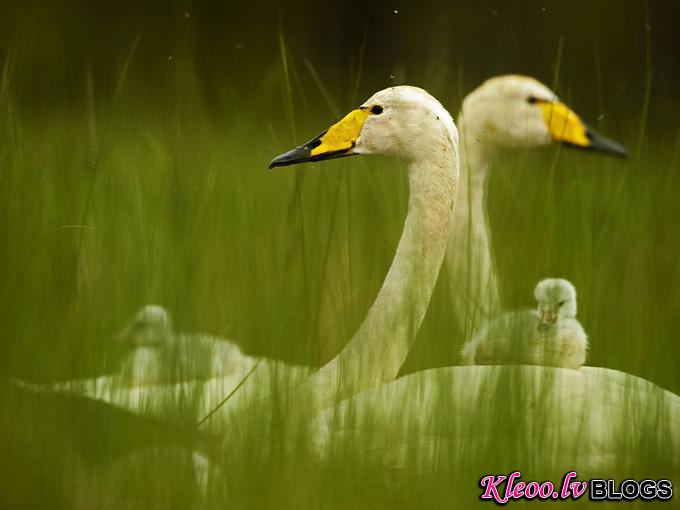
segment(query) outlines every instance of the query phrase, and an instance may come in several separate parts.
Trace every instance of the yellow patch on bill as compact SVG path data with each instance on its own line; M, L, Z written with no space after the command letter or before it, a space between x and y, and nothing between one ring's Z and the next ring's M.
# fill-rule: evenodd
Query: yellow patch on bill
M540 102L539 105L541 107L544 119L548 128L551 138L556 141L569 143L581 147L587 147L591 144L586 132L586 127L578 116L564 104L560 102Z
M325 134L320 139L320 144L311 151L312 156L331 153L348 150L352 148L360 134L364 124L371 111L367 109L357 109L352 111L341 120L329 128Z

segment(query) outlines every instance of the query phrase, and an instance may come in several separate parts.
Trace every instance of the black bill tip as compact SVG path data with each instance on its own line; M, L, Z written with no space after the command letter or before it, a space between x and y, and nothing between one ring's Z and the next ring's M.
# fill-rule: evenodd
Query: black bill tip
M331 159L352 155L351 150L354 146L353 142L351 147L334 151L323 152L316 154L312 154L312 151L322 143L321 139L325 135L327 131L325 131L305 144L278 156L271 161L269 165L269 169L297 164L300 163L321 161Z
M628 152L626 148L620 144L600 134L589 126L587 126L586 135L590 142L589 146L585 147L588 150L609 154L623 158L628 158Z
M293 149L274 158L269 165L269 169L291 165L302 162L309 161L311 157L311 150L305 146L301 146Z

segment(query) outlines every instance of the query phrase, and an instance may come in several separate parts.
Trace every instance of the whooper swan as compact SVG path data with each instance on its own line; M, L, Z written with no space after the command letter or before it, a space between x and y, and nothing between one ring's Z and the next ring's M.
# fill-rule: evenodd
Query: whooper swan
M536 286L534 294L538 305L536 310L525 310L505 313L484 326L462 349L463 364L476 365L533 364L578 369L585 363L588 340L585 332L576 317L576 292L574 287L569 281L562 279L544 279Z
M424 317L444 257L455 199L458 176L458 135L452 117L438 101L421 88L399 86L382 90L311 141L274 159L270 168L355 155L380 154L407 161L410 194L404 229L393 260L380 290L360 327L339 355L291 390L291 397L301 399L305 405L290 405L294 409L308 408L313 413L361 391L395 379ZM133 410L168 416L168 405L187 394L193 395L196 416L212 413L225 399L233 385L224 383L224 377L215 377L205 382L144 386L128 390L108 391L108 386L97 387L96 397ZM248 382L204 424L213 432L225 432L231 416L240 416L243 409L267 402L269 385Z
M443 259L455 201L458 179L458 133L451 116L441 104L424 90L408 86L396 86L376 93L362 105L313 140L274 159L270 167L335 158L356 154L382 154L408 162L409 194L408 211L403 231L394 259L383 284L363 323L350 341L340 353L303 385L313 396L316 409L320 409L360 391L395 379L408 353L426 312Z
M500 288L496 269L494 265L487 213L485 207L485 190L494 153L501 147L534 147L560 143L583 150L625 156L626 152L622 146L602 136L586 124L548 88L533 78L513 75L490 78L465 98L458 118L461 157L460 186L446 259L456 319L466 339L470 338L476 326L502 313Z

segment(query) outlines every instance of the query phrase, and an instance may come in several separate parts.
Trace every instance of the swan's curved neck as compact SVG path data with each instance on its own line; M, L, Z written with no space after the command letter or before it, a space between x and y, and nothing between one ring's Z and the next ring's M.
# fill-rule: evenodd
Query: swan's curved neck
M366 389L395 379L408 353L425 315L445 253L458 180L458 155L457 142L453 138L446 147L437 147L436 155L409 163L409 184L410 190L408 211L403 232L392 264L376 299L359 329L341 353L311 378L314 388L315 408L319 409Z
M487 213L485 207L484 197L487 183L492 147L488 144L473 122L468 122L463 111L459 117L458 123L461 151L460 187L458 193L458 201L451 227L447 257L447 268L449 272L451 292L456 318L465 338L469 338L479 324L497 314L501 307L500 293L493 260Z

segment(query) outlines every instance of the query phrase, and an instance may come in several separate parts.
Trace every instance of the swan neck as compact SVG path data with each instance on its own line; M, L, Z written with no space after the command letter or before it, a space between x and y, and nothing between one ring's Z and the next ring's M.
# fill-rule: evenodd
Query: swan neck
M468 219L472 220L477 228L484 226L486 231L487 216L484 204L484 198L488 180L491 160L493 150L489 143L484 141L483 134L477 129L470 129L462 113L461 116L462 120L459 129L461 144L461 159L459 195L459 200L455 218L461 217L461 221L454 221L453 226L460 228L466 228Z
M461 184L467 181L475 187L483 187L488 177L488 171L492 157L494 152L494 148L485 135L484 129L475 122L469 121L466 117L464 109L460 114L458 123L460 140L461 170ZM468 179L463 179L463 173L469 175Z
M465 339L470 337L479 324L493 316L500 310L500 294L493 260L488 217L485 205L485 197L493 148L484 138L483 130L465 119L465 114L461 113L459 123L459 129L461 144L461 177L457 204L451 226L447 256L447 267L450 278L450 285L454 311L458 324Z
M394 380L406 358L426 313L445 253L452 217L459 172L456 136L433 157L409 162L409 203L404 229L391 266L380 290L363 323L341 353L318 372L315 378L316 406L322 408L365 389Z

